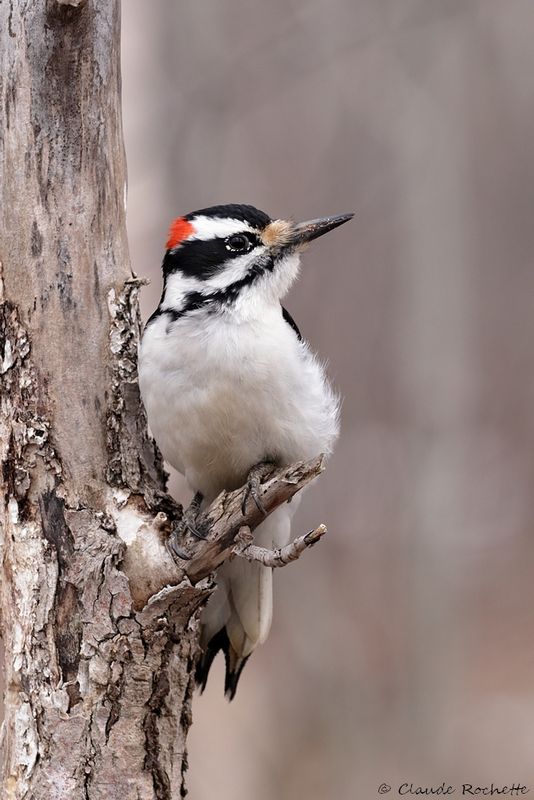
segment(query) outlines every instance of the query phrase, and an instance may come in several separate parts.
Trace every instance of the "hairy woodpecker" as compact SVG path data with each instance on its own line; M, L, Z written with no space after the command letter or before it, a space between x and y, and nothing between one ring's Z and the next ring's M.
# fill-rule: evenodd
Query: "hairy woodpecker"
M139 373L141 391L151 430L166 460L184 475L197 500L208 506L222 490L233 490L243 485L254 467L265 462L284 465L331 451L338 434L338 401L319 363L280 301L298 275L300 254L309 242L351 219L352 213L297 223L271 217L249 205L235 205L209 207L179 218L172 222L163 263L163 293L158 307L146 325L140 350ZM203 651L197 670L197 679L204 688L213 658L221 648L226 656L225 692L232 699L242 669L253 649L267 638L272 618L272 569L237 558L219 567L216 588L203 613L201 643ZM269 548L284 546L290 541L290 521L298 504L297 498L274 511L255 531L255 542Z

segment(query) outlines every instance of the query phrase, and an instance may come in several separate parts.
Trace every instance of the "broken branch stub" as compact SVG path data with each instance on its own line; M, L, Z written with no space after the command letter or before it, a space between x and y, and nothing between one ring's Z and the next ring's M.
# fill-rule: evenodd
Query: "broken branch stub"
M253 544L253 537L248 527L243 526L236 537L236 542L232 550L232 554L252 562L256 561L267 567L275 568L282 567L298 559L303 552L317 543L327 531L326 525L321 524L315 529L302 536L298 537L287 545L281 548L271 549L258 546Z

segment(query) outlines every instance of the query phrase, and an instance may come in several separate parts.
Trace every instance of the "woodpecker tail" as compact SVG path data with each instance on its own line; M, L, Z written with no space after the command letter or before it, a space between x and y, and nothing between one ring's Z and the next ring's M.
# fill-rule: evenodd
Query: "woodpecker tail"
M271 626L273 601L272 568L256 563L250 563L242 558L235 558L221 566L217 573L217 588L209 600L201 619L202 626L201 645L203 651L197 666L196 679L202 690L205 688L211 664L220 650L224 651L226 662L225 693L230 701L234 697L242 670L255 647L266 640ZM255 544L269 548L285 546L290 540L290 522L297 505L295 498L290 505L285 504L272 513L255 531Z

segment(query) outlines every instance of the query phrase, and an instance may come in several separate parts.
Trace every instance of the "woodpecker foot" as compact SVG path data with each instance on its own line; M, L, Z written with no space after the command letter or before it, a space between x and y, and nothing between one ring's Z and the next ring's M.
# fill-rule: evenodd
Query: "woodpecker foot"
M182 521L186 530L198 539L206 539L206 534L201 531L196 525L196 519L200 511L203 498L202 492L196 492L190 504L183 514Z
M246 504L251 497L259 511L265 516L267 516L267 512L261 501L260 496L261 481L273 471L275 465L271 462L260 462L250 469L247 480L247 487L242 502L241 509L243 516L246 512Z
M206 534L199 529L196 525L196 519L200 510L203 497L201 493L197 492L194 496L188 508L183 511L182 519L175 525L167 543L172 553L182 560L191 560L191 556L178 544L183 541L184 536L189 533L196 538L202 540L206 539Z

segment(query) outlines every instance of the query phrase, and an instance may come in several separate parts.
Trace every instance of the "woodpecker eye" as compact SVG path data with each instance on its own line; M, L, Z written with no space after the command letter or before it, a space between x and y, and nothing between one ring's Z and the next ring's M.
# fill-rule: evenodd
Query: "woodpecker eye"
M244 253L250 250L252 246L252 244L248 236L244 234L235 234L225 238L225 245L227 250L234 253Z

